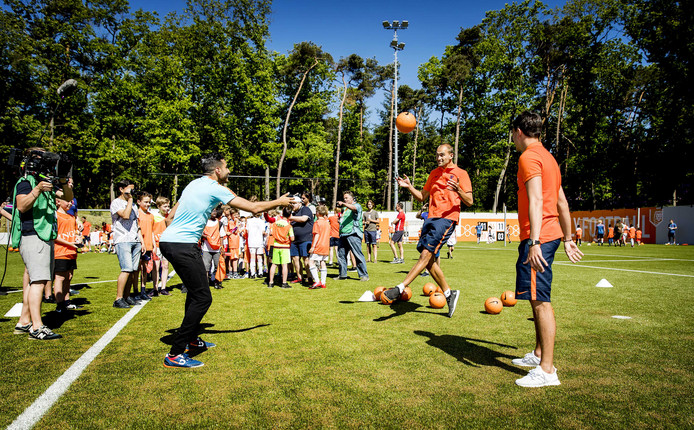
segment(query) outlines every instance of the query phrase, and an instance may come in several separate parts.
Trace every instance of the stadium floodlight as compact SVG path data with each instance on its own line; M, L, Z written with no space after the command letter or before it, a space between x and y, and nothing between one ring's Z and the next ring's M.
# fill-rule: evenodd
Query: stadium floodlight
M404 50L405 45L404 43L398 42L397 31L406 29L410 26L408 20L399 21L395 19L392 24L388 21L383 21L382 24L385 30L394 30L394 37L389 46L394 50L394 116L398 116L398 100L397 96L398 92L397 83L398 70L397 55L398 51ZM394 168L393 172L397 174L398 170L398 161L399 157L398 152L398 131L396 127L394 131ZM398 183L395 177L397 175L393 175L394 187L393 206L396 206L398 201Z

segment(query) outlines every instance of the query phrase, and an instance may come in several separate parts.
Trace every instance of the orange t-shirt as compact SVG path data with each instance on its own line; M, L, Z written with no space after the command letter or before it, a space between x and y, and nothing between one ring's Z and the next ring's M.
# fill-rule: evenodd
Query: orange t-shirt
M640 240L642 237L642 232L641 230L637 230L636 233L636 238Z
M91 231L91 227L92 225L90 222L86 221L83 224L82 235L85 236L89 236Z
M431 172L423 189L430 193L429 202L429 218L444 218L449 219L455 222L459 222L461 199L457 192L447 189L447 183L449 179L457 179L460 188L466 193L472 191L471 181L466 171L451 163L447 168L439 167Z
M75 243L78 232L77 222L75 217L66 213L56 212L57 218L57 233L59 238L70 243ZM54 258L64 260L77 260L77 250L65 246L57 243L54 243Z
M614 237L614 228L612 227L608 227L608 239Z
M628 238L631 239L635 238L636 236L636 229L634 227L630 227L628 233Z
M153 238L153 234L154 218L153 214L148 212L146 213L140 209L138 209L139 213L139 224L141 231L146 252L147 251L152 251L154 246Z
M228 245L230 250L233 249L240 249L240 239L239 232L237 228L237 222L232 219L228 221L227 228Z
M291 242L294 237L293 229L291 225L286 218L278 217L275 222L271 224L271 233L274 238L274 245L273 245L275 249L289 249Z
M544 147L540 142L528 146L526 150L520 156L517 176L518 188L518 214L520 229L520 240L527 240L530 236L529 205L526 182L532 178L540 176L542 180L542 196L543 200L542 215L542 224L540 228L540 242L545 243L562 237L563 235L559 221L557 204L559 191L561 187L561 177L559 168L555 159Z
M582 230L580 227L576 229L576 237L578 238L582 238Z
M159 245L160 238L163 232L165 231L166 227L166 221L167 220L163 219L159 221L154 223L152 231L154 238L155 245L158 247Z
M330 226L330 237L335 238L339 238L339 217L336 215L332 215L334 216L329 216L328 219Z
M207 225L204 227L203 234L206 236L203 240L207 242L209 246L212 250L218 250L221 248L222 242L220 234L220 226L217 220L216 224L211 226Z
M330 249L330 222L325 218L318 218L316 222L314 222L313 229L313 241L310 253L323 256L329 255Z

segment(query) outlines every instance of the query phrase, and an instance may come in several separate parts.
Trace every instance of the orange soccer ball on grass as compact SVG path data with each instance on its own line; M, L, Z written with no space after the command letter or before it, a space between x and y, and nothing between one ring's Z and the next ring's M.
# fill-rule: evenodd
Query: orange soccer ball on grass
M517 300L515 297L515 293L512 291L506 291L501 295L501 299L503 306L510 307L514 306L517 302Z
M396 121L396 126L399 131L406 134L412 132L416 127L416 119L414 115L408 112L402 112L397 116Z
M428 282L423 287L423 292L426 296L430 296L437 291L437 287L434 283Z
M485 301L484 306L487 313L492 314L498 314L502 311L503 307L502 303L500 299L496 297L490 297Z
M381 295L383 291L384 291L386 287L382 286L378 286L374 291L374 295L376 300L377 301L381 300Z
M432 308L439 309L443 308L446 304L446 299L443 293L434 292L429 298L429 303Z
M412 290L409 288L411 287L405 287L402 293L401 294L400 299L404 301L408 301L411 299L412 295Z

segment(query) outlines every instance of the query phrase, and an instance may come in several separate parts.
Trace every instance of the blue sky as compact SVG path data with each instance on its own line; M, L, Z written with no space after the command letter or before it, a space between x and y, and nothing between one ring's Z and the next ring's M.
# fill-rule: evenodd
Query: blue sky
M486 11L502 9L508 2L503 0L472 1L468 0L415 1L409 0L375 0L371 1L355 0L338 2L329 0L275 0L272 5L272 11L268 48L286 55L295 44L304 41L311 41L320 46L336 60L354 53L364 58L376 58L380 64L393 63L393 50L389 45L393 37L393 31L383 29L382 20L409 20L409 29L398 32L398 39L406 45L404 50L398 53L399 69L399 84L405 84L418 89L417 68L433 56L441 56L446 46L455 44L460 29L473 26L483 21ZM182 12L185 8L186 0L130 0L131 10L142 9L158 12L161 17L172 11ZM544 2L552 7L562 6L567 0L549 0ZM381 103L383 96L378 94L370 104L372 109Z

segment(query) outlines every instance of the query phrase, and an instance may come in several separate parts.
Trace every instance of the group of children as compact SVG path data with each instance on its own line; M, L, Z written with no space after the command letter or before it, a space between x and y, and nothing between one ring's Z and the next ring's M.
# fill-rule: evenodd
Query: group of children
M607 236L608 246L625 246L629 242L632 248L636 245L642 245L642 231L640 227L636 227L631 223L628 228L627 225L618 220L613 227L611 223L606 228L601 219L596 226L595 237L598 246L603 246L605 235ZM582 230L579 226L576 231L577 243L580 247L582 234Z
M234 208L223 206L213 211L202 234L201 245L203 258L211 286L222 288L222 279L255 278L265 278L269 288L274 288L276 275L281 279L280 288L291 288L288 279L291 263L290 246L295 237L290 220L292 213L291 207L284 208L244 217ZM327 264L331 263L331 245L338 246L334 239L339 238L337 218L333 221L328 219L328 208L324 205L319 205L316 209L313 236L307 270L313 280L310 289L326 288Z

